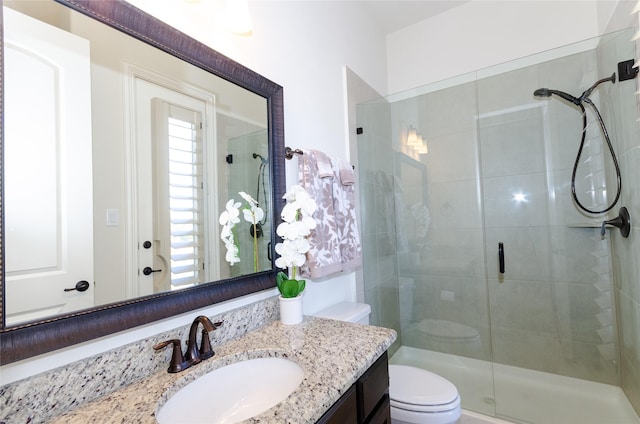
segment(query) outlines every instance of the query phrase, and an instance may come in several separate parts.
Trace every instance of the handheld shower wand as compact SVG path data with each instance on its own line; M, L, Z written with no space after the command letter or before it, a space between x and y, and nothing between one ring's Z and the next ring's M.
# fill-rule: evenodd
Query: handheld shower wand
M580 97L575 97L567 93L557 90L545 88L541 88L534 91L534 96L539 97L549 97L553 95L557 95L567 101L579 106L582 102L586 102L593 91L597 86L605 82L612 82L614 85L616 81L616 76L615 71L610 77L604 78L597 81L590 87L582 93Z
M552 95L556 95L574 104L579 105L581 100L567 93L557 90L550 89L546 88L541 88L534 91L534 96L541 97L551 97Z
M534 96L539 97L549 97L555 95L579 107L582 113L583 126L581 140L577 155L574 164L571 181L571 190L573 199L579 208L588 213L593 214L599 214L604 213L612 209L619 200L621 192L621 175L616 155L614 151L604 122L597 108L590 98L590 96L596 87L605 82L610 82L615 84L616 80L615 71L610 77L604 78L597 81L580 95L580 97L575 97L562 91L545 88L541 88L534 91ZM611 204L604 209L596 211L588 209L579 200L576 193L575 186L576 175L579 162L585 142L587 126L587 118L586 111L584 104L589 105L594 112L599 123L600 128L608 146L615 167L617 183L617 192L615 198Z

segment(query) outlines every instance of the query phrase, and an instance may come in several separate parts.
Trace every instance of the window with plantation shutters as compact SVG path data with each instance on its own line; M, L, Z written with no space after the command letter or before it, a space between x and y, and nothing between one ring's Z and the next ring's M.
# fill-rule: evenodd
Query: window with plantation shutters
M202 282L203 261L201 255L203 248L201 242L203 238L201 229L202 215L201 209L203 188L202 141L198 136L198 123L191 122L176 118L168 117L168 131L169 187L171 284L175 286Z
M159 273L154 278L168 280L172 289L200 283L204 281L205 247L204 236L206 232L203 221L204 211L204 160L200 113L159 100L155 104L157 130L154 148L156 152L156 167L154 174L156 213L154 237L157 241L154 247L154 254L162 260L156 267L161 268L163 262L168 272Z

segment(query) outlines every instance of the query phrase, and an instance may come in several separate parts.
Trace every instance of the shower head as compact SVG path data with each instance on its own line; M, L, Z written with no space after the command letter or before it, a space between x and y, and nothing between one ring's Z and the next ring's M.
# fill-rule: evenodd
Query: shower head
M541 97L549 97L553 95L556 95L568 101L577 105L581 104L581 100L567 93L561 91L545 88L541 88L534 91L534 96Z

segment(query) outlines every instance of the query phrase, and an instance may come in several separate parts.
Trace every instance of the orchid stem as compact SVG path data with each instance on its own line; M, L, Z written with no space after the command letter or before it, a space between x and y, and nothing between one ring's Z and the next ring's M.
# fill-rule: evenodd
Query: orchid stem
M253 231L254 251L254 272L258 272L258 255L257 234L257 227L255 222L254 221L253 227Z

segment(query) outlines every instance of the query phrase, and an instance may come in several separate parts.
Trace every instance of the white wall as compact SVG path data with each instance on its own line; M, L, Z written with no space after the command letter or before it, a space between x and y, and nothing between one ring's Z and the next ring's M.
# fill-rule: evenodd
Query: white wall
M387 38L388 81L389 93L396 93L533 54L597 36L600 30L597 3L593 1L556 1L534 0L519 1L507 0L497 1L473 0L446 12L391 34ZM604 5L599 8L601 15L606 15L610 9Z
M318 148L333 156L349 157L348 143L345 137L347 124L344 104L343 69L346 64L382 93L386 92L385 37L360 12L357 2L324 2L320 1L290 2L251 2L250 6L254 27L253 34L248 37L233 35L223 28L224 17L213 7L219 2L212 0L202 0L199 4L180 0L130 0L131 3L261 74L284 87L285 123L285 143L294 148ZM26 377L132 342L168 329L187 324L197 311L183 315L27 360L1 367L1 385ZM312 313L340 300L355 299L355 277L352 273L331 278L321 282L310 282L305 297L305 313ZM239 307L276 294L274 289L208 308L204 313L210 315ZM287 161L287 187L297 182L296 160Z

